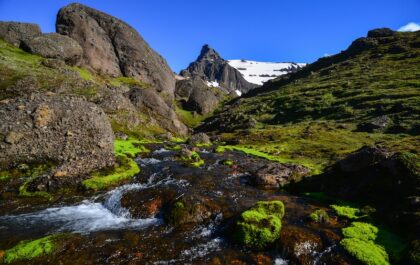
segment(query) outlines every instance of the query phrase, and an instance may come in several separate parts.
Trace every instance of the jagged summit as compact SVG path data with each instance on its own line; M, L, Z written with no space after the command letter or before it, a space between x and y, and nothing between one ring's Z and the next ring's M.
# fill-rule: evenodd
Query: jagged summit
M197 61L206 60L223 60L223 59L216 50L211 47L207 44L204 44L202 48L200 54L197 59Z
M230 92L235 92L239 94L245 93L258 86L245 80L241 73L236 69L228 64L228 62L220 56L218 52L207 44L205 44L202 48L197 60L190 64L187 69L181 71L180 75L181 75L187 78L198 77L208 82L217 83L222 88Z

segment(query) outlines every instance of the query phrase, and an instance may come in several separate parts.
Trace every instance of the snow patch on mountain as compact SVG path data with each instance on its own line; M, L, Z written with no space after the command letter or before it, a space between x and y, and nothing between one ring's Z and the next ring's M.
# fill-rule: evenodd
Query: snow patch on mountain
M248 82L260 85L267 81L288 73L296 71L306 65L305 63L285 63L265 62L261 62L245 60L228 60L229 65L237 69L243 76Z

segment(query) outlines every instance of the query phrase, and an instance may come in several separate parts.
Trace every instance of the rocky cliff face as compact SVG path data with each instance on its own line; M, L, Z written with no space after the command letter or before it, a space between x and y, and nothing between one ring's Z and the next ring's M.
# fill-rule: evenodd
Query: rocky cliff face
M216 82L222 87L230 92L239 91L239 93L245 93L254 88L258 85L252 84L245 80L240 72L234 68L229 65L228 61L224 60L215 50L208 45L204 45L199 56L196 61L190 64L187 69L183 70L180 74L186 78L197 77L197 76L208 82Z
M84 65L98 72L109 75L133 77L146 83L150 84L159 92L164 92L168 97L172 98L174 93L175 83L175 79L173 73L165 60L148 45L135 29L122 21L116 18L104 13L80 4L70 4L59 11L57 16L56 29L58 33L69 36L77 41L84 50Z

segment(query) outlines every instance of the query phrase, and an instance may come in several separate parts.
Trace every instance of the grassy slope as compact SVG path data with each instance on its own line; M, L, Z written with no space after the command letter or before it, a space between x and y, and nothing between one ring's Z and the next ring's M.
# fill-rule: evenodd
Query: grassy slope
M395 37L383 39L383 43L372 49L365 50L352 56L337 55L331 59L322 59L298 73L270 83L251 95L242 98L239 105L232 102L213 117L220 129L229 126L235 130L235 122L240 125L241 119L255 119L257 126L245 132L237 126L236 131L221 134L225 140L240 139L239 147L244 147L256 150L275 157L280 161L293 162L309 166L317 173L341 157L365 145L382 142L397 151L419 151L418 136L418 121L420 117L420 70L420 33L396 33ZM393 120L393 124L387 131L380 133L359 132L357 126L385 114ZM399 53L388 52L395 46L403 46L406 50ZM228 122L218 124L217 118ZM329 60L335 63L324 63Z

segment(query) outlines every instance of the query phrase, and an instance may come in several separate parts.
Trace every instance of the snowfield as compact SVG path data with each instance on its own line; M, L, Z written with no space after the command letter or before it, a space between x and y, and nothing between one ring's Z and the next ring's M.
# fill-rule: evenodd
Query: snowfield
M269 80L288 73L292 71L302 67L306 65L305 63L281 63L265 62L261 62L245 60L228 60L229 65L237 69L243 76L248 82L260 85Z

